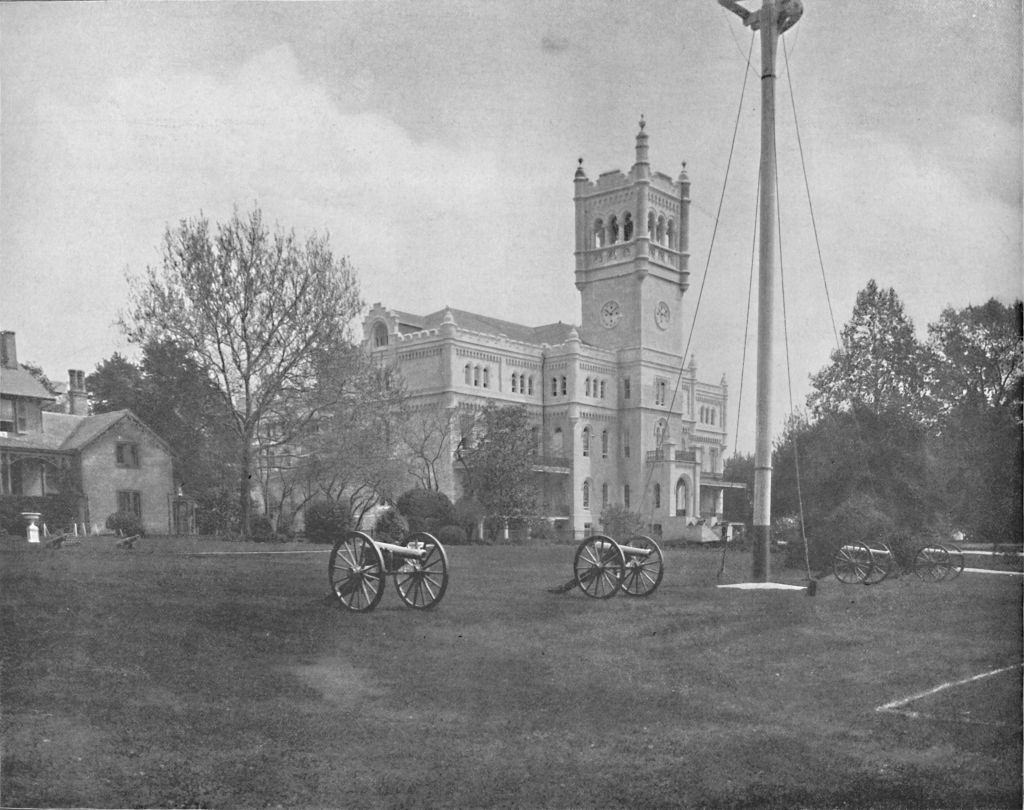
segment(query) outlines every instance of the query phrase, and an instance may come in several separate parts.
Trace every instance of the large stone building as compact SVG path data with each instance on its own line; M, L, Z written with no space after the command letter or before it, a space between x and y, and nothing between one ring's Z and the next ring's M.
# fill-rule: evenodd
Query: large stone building
M689 281L688 227L690 184L684 168L676 179L650 169L647 136L641 119L634 163L628 174L610 170L591 182L580 165L575 174L575 283L582 301L580 326L559 323L532 327L450 308L420 316L374 304L364 322L365 347L374 356L397 367L408 385L414 409L426 418L443 412L456 415L449 422L437 474L440 488L454 500L461 496L459 469L453 454L470 415L490 402L525 405L536 426L538 453L534 467L542 491L540 514L577 535L598 529L603 506L616 503L641 514L655 535L673 539L692 534L696 523L716 522L722 513L722 466L726 444L727 386L698 381L696 362L684 360L684 300Z

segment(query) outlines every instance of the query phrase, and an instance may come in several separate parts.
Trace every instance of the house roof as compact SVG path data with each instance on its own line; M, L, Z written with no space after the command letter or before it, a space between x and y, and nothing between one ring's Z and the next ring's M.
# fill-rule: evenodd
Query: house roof
M11 396L50 400L56 399L37 378L24 368L10 368L3 365L0 369L0 394Z
M129 419L148 432L170 452L170 448L165 441L143 423L129 410L120 410L89 416L84 416L42 411L42 433L12 434L0 438L0 447L18 448L28 450L39 450L69 452L79 451L97 439L117 423L125 419Z
M399 313L402 318L416 319L422 324L421 328L426 329L438 328L444 320L446 312L450 312L455 323L459 328L497 336L503 336L516 341L538 345L543 343L554 344L563 343L568 339L573 326L561 322L532 327L462 310L448 308L423 316L408 316L404 313Z

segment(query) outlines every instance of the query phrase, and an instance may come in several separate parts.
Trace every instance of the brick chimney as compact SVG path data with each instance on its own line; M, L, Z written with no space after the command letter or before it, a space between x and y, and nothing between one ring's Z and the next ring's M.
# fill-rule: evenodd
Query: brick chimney
M69 412L74 415L80 415L85 416L89 414L89 403L85 389L84 376L84 371L80 370L69 370L68 401Z
M0 365L5 368L14 369L19 368L17 357L15 334L16 333L12 331L5 330L0 333Z

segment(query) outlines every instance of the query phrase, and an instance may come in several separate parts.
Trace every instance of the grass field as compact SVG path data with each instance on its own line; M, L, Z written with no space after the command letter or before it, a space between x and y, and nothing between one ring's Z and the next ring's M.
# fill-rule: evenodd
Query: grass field
M1 805L62 807L539 807L1020 808L1021 798L1021 578L965 574L955 581L929 585L907 577L873 587L845 586L828 577L814 598L799 593L716 590L717 551L668 550L664 583L650 599L592 599L546 592L570 577L572 547L450 547L451 581L443 602L432 612L404 608L391 587L374 613L350 614L325 601L327 555L313 545L264 546L147 538L129 552L100 537L78 546L52 550L9 539L0 546L3 636ZM725 580L746 579L750 560L728 559ZM321 553L196 556L198 552L268 551ZM798 574L777 570L775 578L798 582ZM878 711L895 700L903 711ZM961 682L1008 666L997 675Z

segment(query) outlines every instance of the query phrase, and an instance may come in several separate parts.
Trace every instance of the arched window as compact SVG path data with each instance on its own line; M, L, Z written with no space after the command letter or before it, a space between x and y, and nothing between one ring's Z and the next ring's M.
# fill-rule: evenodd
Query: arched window
M647 229L647 234L650 239L654 236L656 228L656 213L652 210L648 212Z
M489 369L486 367L483 368L482 377L483 382L482 384L484 388L489 387Z
M522 394L526 393L526 379L524 374L519 374L519 392Z
M627 510L630 506L630 485L626 484L623 489L623 505Z
M656 423L654 432L655 446L659 448L663 444L667 437L667 423L663 418Z
M589 480L583 481L582 494L582 508L589 510L590 508L590 491L591 485Z
M710 408L710 423L715 426L716 420L716 410L712 408L711 410Z
M608 452L609 436L607 430L603 430L601 436L601 448L602 458L608 458Z
M481 370L479 366L475 366L473 370L473 386L480 386L480 372Z
M567 379L564 375L560 378L561 384L561 393L563 396L567 394Z
M718 473L718 458L719 454L717 448L712 448L709 453L710 467L710 473Z
M656 483L653 488L653 505L655 509L661 509L661 489L660 484Z
M582 455L586 457L590 455L590 441L591 431L589 426L583 427L582 436Z
M670 219L667 224L667 246L675 250L676 246L675 221Z
M553 431L552 440L552 449L553 453L558 454L562 453L564 447L562 427L555 427Z
M594 238L594 247L599 248L604 247L606 241L605 226L602 219L599 218L595 220L593 228Z
M665 217L660 215L657 221L655 239L658 244L664 244L665 234Z
M388 345L388 333L386 324L382 322L377 322L373 329L373 343L374 347L383 347Z
M602 507L608 506L608 494L609 492L607 483L602 483Z
M585 395L589 397L591 394L591 378L587 377L585 381Z
M677 480L675 495L676 516L684 516L687 514L688 494L688 488L684 477Z
M551 377L551 396L557 396L558 392L558 381L556 377Z
M600 384L600 398L603 399L605 398L605 381L601 379Z
M619 224L616 216L612 215L609 220L607 230L607 244L614 244L618 242L619 238Z
M511 376L511 393L518 393L518 376L514 372Z
M528 377L528 395L532 396L534 393L534 379L532 375Z
M634 227L630 211L626 212L623 217L623 241L628 241L632 240Z
M623 399L630 399L631 395L631 387L629 378L624 378L623 383Z
M472 381L471 376L471 367L469 363L467 363L464 368L465 384L470 385Z

